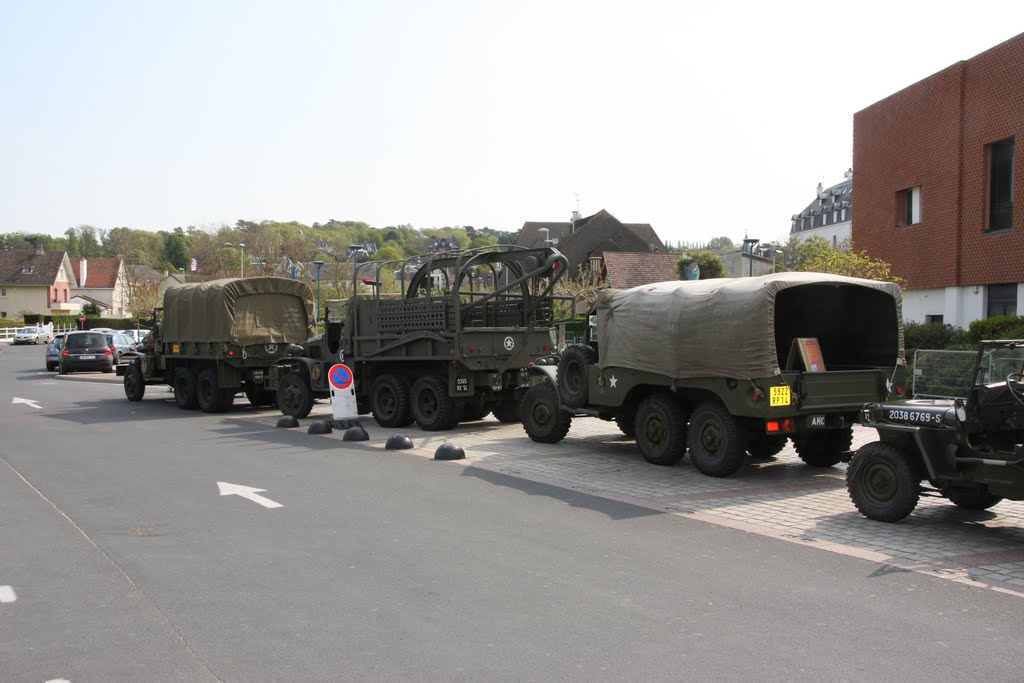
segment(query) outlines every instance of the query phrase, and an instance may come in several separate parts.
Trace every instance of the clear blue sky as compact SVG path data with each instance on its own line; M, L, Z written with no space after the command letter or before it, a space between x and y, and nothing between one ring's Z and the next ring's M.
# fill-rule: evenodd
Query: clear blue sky
M650 222L664 240L705 241L713 236L783 238L791 217L813 199L816 182L834 184L852 163L852 113L961 59L968 58L1019 33L1020 2L944 3L722 3L712 7L666 2L265 2L112 2L5 0L0 4L0 231L60 232L81 224L159 229L250 220L363 220L377 227L408 223L420 228L453 225L518 229L524 220L567 220L577 200L584 215L605 207L626 222Z

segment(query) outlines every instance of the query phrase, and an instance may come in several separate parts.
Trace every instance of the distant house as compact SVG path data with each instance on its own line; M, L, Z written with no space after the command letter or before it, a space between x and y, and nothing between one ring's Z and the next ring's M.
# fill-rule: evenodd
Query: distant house
M127 306L128 297L125 283L124 264L120 258L87 257L73 257L71 263L78 285L71 292L76 301L94 304L100 308L106 317L123 318L128 317Z
M813 236L820 236L836 247L852 235L852 224L853 172L851 168L845 173L843 182L824 188L820 182L817 187L816 198L799 213L792 216L790 234L802 242Z
M775 263L772 258L759 255L756 251L752 254L746 251L736 251L728 253L718 254L724 265L723 277L731 278L764 275L774 272Z
M577 275L582 264L590 267L592 272L601 268L603 253L608 252L629 252L652 253L665 251L664 245L650 224L622 223L604 209L583 219L575 212L571 221L565 222L525 222L517 237L516 245L531 248L543 247L547 240L569 260L569 274Z
M71 289L77 284L70 260L65 251L46 253L42 247L38 247L33 251L0 251L0 317L17 317L26 312L39 315L70 315L80 310L71 301Z
M680 279L676 263L683 255L667 253L615 252L607 251L603 253L603 265L602 278L609 287L620 289L630 288L653 283Z

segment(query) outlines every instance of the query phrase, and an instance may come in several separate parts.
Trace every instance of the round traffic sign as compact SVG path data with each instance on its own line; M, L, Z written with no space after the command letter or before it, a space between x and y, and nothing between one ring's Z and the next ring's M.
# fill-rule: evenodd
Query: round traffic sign
M78 320L80 323L84 323L86 321L86 317L83 315L79 317Z
M344 390L350 388L353 382L353 373L350 368L343 364L335 364L329 369L328 378L331 386L338 390Z

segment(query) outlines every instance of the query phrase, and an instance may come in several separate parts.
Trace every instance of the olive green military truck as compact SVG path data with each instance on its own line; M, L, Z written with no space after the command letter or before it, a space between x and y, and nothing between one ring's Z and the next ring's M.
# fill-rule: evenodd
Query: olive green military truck
M229 409L237 392L242 391L253 405L272 405L277 395L265 386L268 370L292 348L314 335L313 297L309 286L302 282L272 277L240 278L176 285L166 291L162 307L155 309L153 330L137 353L125 353L116 370L123 377L126 396L131 401L142 400L147 385L165 384L173 388L176 404L183 409L199 408L206 412L222 412Z
M767 457L779 453L790 438L800 458L809 465L825 467L837 464L852 445L852 429L864 404L902 395L905 373L902 344L901 291L895 284L813 273L784 273L757 277L664 282L619 291L603 290L592 310L587 344L569 346L563 351L557 368L534 368L544 379L526 393L521 410L525 431L535 442L556 443L568 433L573 416L592 416L615 421L625 434L634 438L647 461L664 466L678 463L688 449L695 468L709 476L726 477L741 467L746 456Z
M531 382L527 368L536 364L557 363L556 334L561 310L568 320L575 316L571 297L553 295L555 285L566 271L567 259L554 248L529 249L513 246L498 246L423 256L398 262L368 262L353 268L353 296L347 300L328 303L325 333L304 343L302 353L279 361L269 372L268 386L276 389L280 411L300 418L308 414L315 398L329 398L328 369L340 361L352 368L359 412L371 412L380 426L401 428L414 422L425 431L445 430L463 421L480 419L492 412L500 422L518 422L519 401ZM382 280L394 275L396 293L381 293Z

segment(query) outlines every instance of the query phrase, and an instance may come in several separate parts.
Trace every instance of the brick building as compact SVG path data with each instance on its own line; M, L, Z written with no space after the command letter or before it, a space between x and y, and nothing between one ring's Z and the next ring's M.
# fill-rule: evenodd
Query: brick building
M904 315L908 321L937 321L964 327L974 320L1004 314L1024 315L1024 154L1014 146L1017 139L1024 140L1024 37L1024 33L972 58L957 63L854 114L854 186L858 207L852 230L854 247L892 264L894 274L905 280Z

